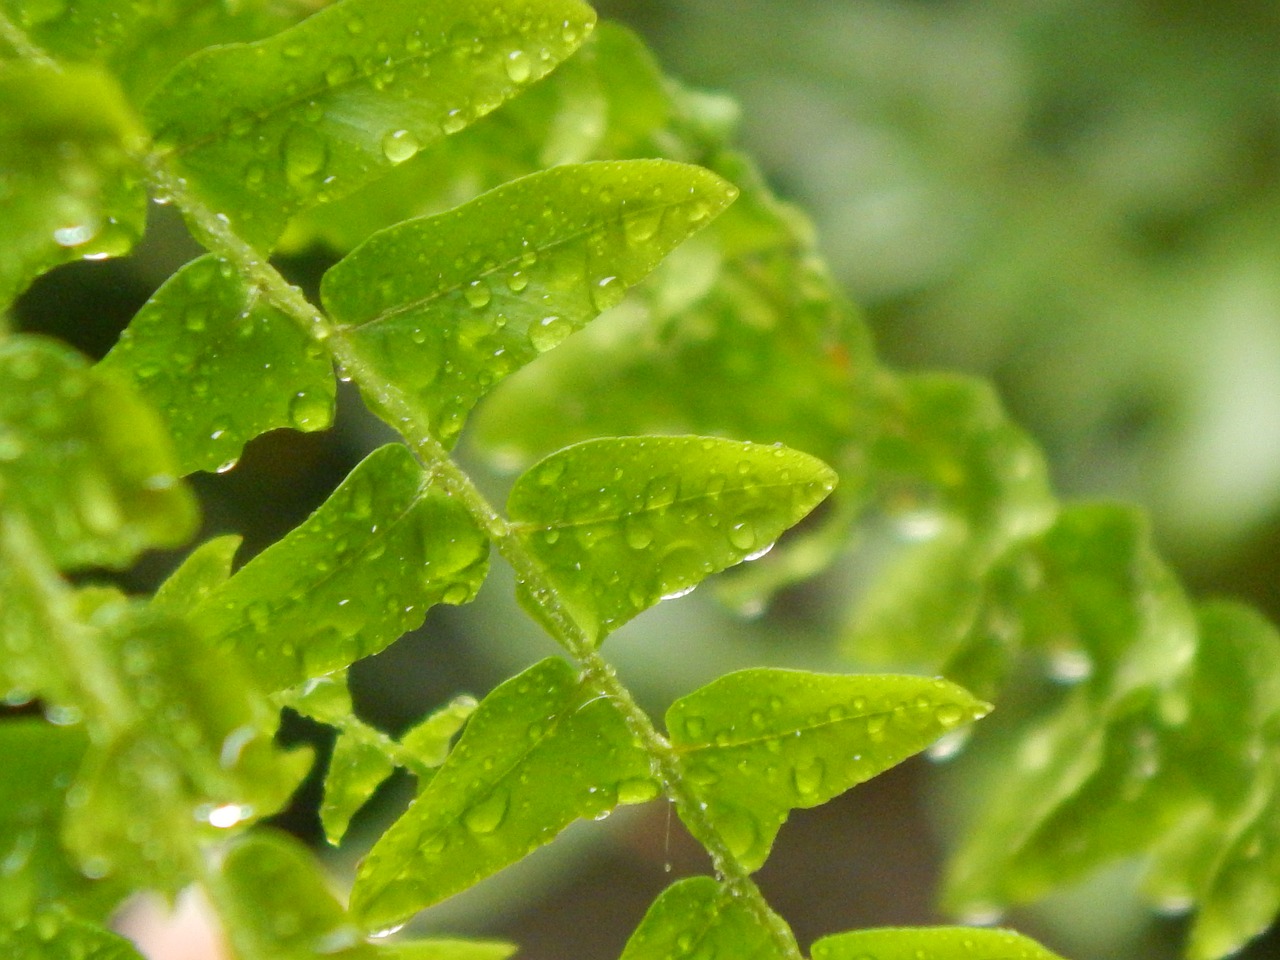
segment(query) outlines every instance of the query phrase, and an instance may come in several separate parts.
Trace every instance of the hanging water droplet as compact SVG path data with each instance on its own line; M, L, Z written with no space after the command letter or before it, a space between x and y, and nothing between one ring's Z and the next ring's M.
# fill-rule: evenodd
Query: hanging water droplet
M397 923L366 934L369 939L383 939L391 936L403 929L405 923Z
M504 792L496 790L470 808L462 817L464 826L474 834L482 835L491 833L499 827L505 818L508 805L508 795Z
M523 50L511 51L506 57L505 69L508 76L513 83L522 84L530 79L532 69L530 59Z
M969 740L972 731L972 727L965 727L945 734L927 748L926 754L929 759L936 762L943 762L950 759L960 753Z
M389 162L397 165L410 159L417 154L421 146L417 137L411 131L400 129L388 133L383 137L382 144L383 153Z
M661 595L660 599L664 601L674 600L682 598L692 593L696 587L696 583Z
M557 315L551 315L543 318L537 323L530 326L528 333L530 344L540 353L544 353L553 348L565 340L572 331L570 323Z
M1049 660L1049 673L1053 680L1065 684L1074 684L1089 678L1093 671L1093 662L1087 652L1077 649L1061 649L1051 653Z
M289 418L293 427L303 432L312 432L326 428L332 420L332 406L328 399L321 394L299 391L291 400L289 406Z

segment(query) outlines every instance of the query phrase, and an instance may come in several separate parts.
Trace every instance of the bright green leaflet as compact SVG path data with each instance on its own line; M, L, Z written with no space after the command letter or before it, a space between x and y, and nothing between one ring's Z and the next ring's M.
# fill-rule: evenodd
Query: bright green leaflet
M224 261L205 255L174 274L140 310L100 366L131 380L139 393L161 413L174 444L182 472L225 470L234 465L247 441L274 427L291 427L304 431L323 430L331 424L336 386L331 360L292 320L266 302Z
M275 960L317 960L322 957L336 957L345 960L504 960L515 951L508 944L453 941L432 941L398 944L367 943L329 890L329 884L306 847L283 832L261 831L237 841L223 863L223 874L232 894L234 928L245 955L271 957Z
M835 474L817 459L788 448L701 437L634 437L587 441L556 452L531 468L517 480L509 496L508 511L524 544L543 564L563 600L593 642L598 644L606 634L663 598L687 592L708 575L767 551L780 535L811 511L835 487Z
M0 724L0 766L6 773L0 780L0 857L4 879L0 886L0 929L23 927L42 909L59 903L75 910L79 916L102 921L127 891L108 881L90 881L68 861L60 839L67 789L88 745L82 731L29 719L16 719Z
M377 375L402 386L419 417L442 442L452 446L470 409L492 386L558 344L605 309L618 303L626 289L646 276L669 251L707 223L733 199L735 189L705 170L665 160L634 161L561 166L514 181L442 215L403 223L374 235L326 274L321 288L324 302L359 356Z
M647 753L636 743L613 703L585 689L571 665L554 657L541 662L495 688L480 705L448 759L406 813L377 842L360 867L352 893L351 910L369 930L398 924L411 914L469 886L549 842L574 819L604 815L616 805L648 801L658 794Z
M6 239L6 254L0 258L0 308L7 305L37 276L60 263L83 258L97 259L126 253L144 231L147 197L138 184L130 154L141 142L143 134L111 76L85 66L65 70L0 61L0 235Z
M434 143L384 177L339 200L311 210L295 219L282 241L283 248L302 248L316 240L341 253L352 249L376 231L409 218L439 212L488 189L548 167L586 161L656 156L663 153L650 134L665 122L668 109L662 75L639 39L618 24L601 22L578 51L543 80L458 134Z
M594 24L594 12L577 0L458 0L445 4L406 4L396 0L341 0L296 26L259 42L207 48L184 61L147 103L146 118L160 148L210 206L226 217L234 230L255 247L271 248L292 214L343 195L376 178L432 142L473 122L548 72L578 46Z
M812 960L1062 960L1058 956L1030 939L1012 931L958 927L938 927L934 928L892 928L861 930L822 938L812 945Z
M990 707L948 681L918 677L834 675L760 667L731 673L674 702L665 717L672 745L682 757L687 778L732 853L747 870L759 869L767 857L775 835L791 809L815 807L924 749L942 735L986 714Z
M461 604L472 600L487 572L488 542L464 507L433 483L403 445L387 445L369 455L307 521L251 561L197 606L192 615L221 646L239 651L267 690L282 690L346 666L381 649L423 622L427 608L437 603Z
M130 942L109 931L63 914L50 912L40 916L31 924L6 936L0 932L0 949L8 960L144 960Z
M197 520L195 498L178 482L175 464L157 418L126 386L90 370L85 360L64 345L36 336L10 336L0 342L0 380L9 386L0 395L0 487L13 523L19 515L55 564L64 569L97 566L121 567L133 561L144 548L178 546L191 534ZM10 540L0 546L9 555L4 562L25 563Z
M150 602L152 609L168 613L181 614L194 608L211 593L222 586L230 577L234 558L243 540L239 535L225 535L205 542L191 551L176 570L160 585Z
M762 928L748 908L720 883L709 877L692 877L678 882L667 888L651 906L626 945L620 960L668 960L673 957L708 958L731 958L735 960L773 960L779 956L776 946L768 931Z

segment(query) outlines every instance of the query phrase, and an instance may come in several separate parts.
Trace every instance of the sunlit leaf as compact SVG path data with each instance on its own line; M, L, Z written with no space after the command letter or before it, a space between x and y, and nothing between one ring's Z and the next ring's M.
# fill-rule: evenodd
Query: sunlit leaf
M652 905L626 945L620 960L665 960L677 956L732 958L736 960L773 960L784 956L772 933L743 901L720 883L709 877L692 877L678 882L666 889Z
M225 583L230 577L234 557L242 541L238 535L226 535L206 541L190 553L181 564L158 588L151 601L152 608L176 614L184 613L194 608L206 597Z
M83 731L26 718L0 722L0 767L6 772L0 779L0 861L3 865L4 882L0 884L0 930L24 925L43 909L58 903L73 908L80 917L103 919L127 891L116 884L104 880L91 881L68 860L60 839L67 792L87 746Z
M346 193L379 176L440 137L458 131L551 70L577 47L594 22L592 10L576 0L467 0L426 6L402 4L396 0L341 0L296 26L264 40L205 49L183 62L148 103L147 118L161 146L204 199L254 246L271 247L292 214Z
M733 672L676 701L667 712L666 723L673 746L682 757L687 777L715 827L739 862L751 871L763 865L776 834L791 809L815 807L924 749L940 736L984 715L991 708L955 685L939 679L884 675L846 676L763 668Z
M859 930L822 938L813 944L811 951L813 960L1062 960L1058 956L1029 938L1008 930L961 927L933 927L929 928L890 928Z
M0 950L8 960L144 960L132 943L106 929L59 912L47 912L39 916L31 923L9 933L0 931Z
M324 301L355 349L373 371L401 388L437 438L452 444L471 408L492 386L558 344L620 298L678 244L705 225L733 199L733 188L705 170L667 161L652 160L560 166L502 186L461 207L434 217L403 223L375 235L327 273L321 288Z
M549 658L496 688L480 705L448 759L406 813L378 841L360 867L352 893L351 910L369 930L395 925L416 911L468 887L549 842L574 819L606 815L616 804L643 802L658 795L647 754L636 744L615 705L585 689L572 668L562 660Z
M246 441L274 427L291 427L303 431L324 430L332 421L336 381L328 354L310 340L297 323L260 298L227 263L206 255L174 274L137 314L100 367L132 381L138 392L160 412L175 446L182 472L225 470L236 462Z
M427 608L437 603L461 604L473 598L487 571L488 541L463 506L435 485L404 447L390 444L367 457L307 521L251 561L201 603L194 615L220 643L241 653L265 687L279 691L346 666L381 649L423 622Z
M97 259L124 254L140 236L145 226L146 196L137 183L137 171L130 155L142 142L142 130L110 76L89 67L63 69L0 61L0 234L6 241L5 257L0 257L0 307L8 304L33 278L56 264L79 259Z
M96 565L119 567L129 563L145 548L178 545L192 532L197 519L194 498L177 480L174 461L155 415L125 386L92 371L78 354L53 341L31 336L12 336L0 341L0 378L9 388L0 393L0 484L7 510L25 518L31 533L56 564L65 569Z
M549 456L518 478L507 505L522 540L543 565L563 601L592 640L598 643L606 634L664 597L687 592L710 574L766 551L785 530L800 520L835 487L835 474L817 459L789 448L698 437L639 437L586 441Z

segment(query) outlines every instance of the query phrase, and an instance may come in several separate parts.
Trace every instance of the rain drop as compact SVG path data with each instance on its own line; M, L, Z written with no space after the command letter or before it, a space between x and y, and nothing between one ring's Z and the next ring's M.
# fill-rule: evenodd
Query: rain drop
M289 418L293 427L303 432L312 432L326 428L331 421L332 415L331 405L326 397L300 390L291 400L289 406Z
M599 311L607 310L617 305L623 298L625 291L623 285L616 276L607 276L598 280L591 289L591 298L595 308Z
M544 353L558 345L573 331L570 323L557 315L551 315L543 318L536 324L531 325L528 334L531 345L540 353Z
M420 149L420 142L411 131L401 129L387 133L382 140L382 149L385 156L390 163L398 165L410 159L417 154Z
M825 774L824 762L819 758L815 757L809 763L798 766L793 770L793 784L797 793L803 798L807 800L816 796L821 788Z
M507 55L505 66L506 72L513 83L522 84L529 80L532 72L531 62L527 54L520 50L514 50Z
M505 818L509 800L505 793L495 791L467 810L462 819L465 827L473 834L482 835L491 833L499 827Z
M475 309L482 309L491 302L492 296L490 289L483 280L474 280L464 290L464 296L470 306Z

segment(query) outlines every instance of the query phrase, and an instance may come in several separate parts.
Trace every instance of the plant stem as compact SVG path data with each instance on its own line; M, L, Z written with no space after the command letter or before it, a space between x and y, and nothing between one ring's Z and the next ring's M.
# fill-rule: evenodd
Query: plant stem
M423 464L486 531L540 610L543 624L578 664L586 686L613 701L637 741L646 749L669 797L677 806L682 820L708 852L715 869L732 895L749 908L776 943L780 959L804 960L786 923L772 910L747 870L737 861L688 784L679 755L658 730L562 602L541 564L524 546L511 527L419 419L404 392L369 366L347 338L335 330L328 318L231 229L230 224L189 192L181 179L173 176L160 156L145 157L154 189L172 198L213 253L231 262L262 296L293 319L329 352L342 372L375 399L390 425L400 432Z

